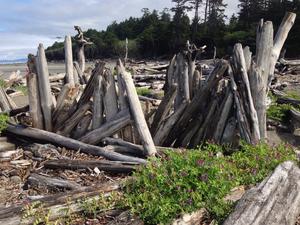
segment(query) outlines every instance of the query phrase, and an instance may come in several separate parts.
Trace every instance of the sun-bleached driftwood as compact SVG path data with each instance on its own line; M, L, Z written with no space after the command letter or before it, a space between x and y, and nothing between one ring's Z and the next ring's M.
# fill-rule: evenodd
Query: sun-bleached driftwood
M118 65L116 66L117 74L117 80L118 94L118 98L119 106L120 110L124 110L128 108L129 108L126 91L125 85L123 80L121 76L122 71L120 65ZM130 126L125 127L122 132L123 139L126 141L134 142L133 131L134 128L130 125Z
M234 211L229 216L224 223L224 225L241 225L239 224L248 225L259 225L263 224L274 225L283 224L290 225L294 225L296 222L300 212L300 186L299 182L300 176L300 170L296 164L290 161L288 161L279 165L272 174L257 186L246 192L237 204Z
M164 143L170 134L171 131L174 126L175 126L176 122L177 121L179 120L187 106L187 103L183 103L174 113L167 118L165 120L157 130L157 131L153 138L154 142L157 146L163 146ZM169 146L171 145L167 145L165 146Z
M73 62L72 44L71 35L70 37L69 35L65 37L64 47L65 51L65 59L66 75L67 83L70 83L72 87L73 86L75 85L74 77Z
M88 187L64 193L60 193L38 199L37 201L43 204L44 211L50 212L49 220L54 221L71 215L65 212L67 211L76 214L77 214L83 211L82 203L80 200L84 199L87 201L93 201L98 200L100 195L108 196L110 192L118 190L120 187L121 181L106 183L100 186L92 187ZM19 225L30 225L34 223L35 219L41 219L39 218L23 218L24 213L24 209L28 202L20 204L4 208L0 208L0 224ZM29 203L35 202L34 200Z
M26 182L26 184L31 186L38 187L43 187L54 190L60 189L73 190L77 190L81 188L81 186L74 182L68 181L61 179L48 177L34 173L31 173Z
M104 148L92 145L86 144L82 142L50 132L34 128L25 127L12 125L8 125L7 132L17 135L51 143L59 145L68 148L68 149L77 151L79 150L84 153L93 155L98 156L102 156L110 160L117 161L144 163L146 162L145 160L138 158L126 156L116 153L108 151L104 146Z
M29 105L30 109L29 109L32 120L32 127L40 129L43 129L44 125L43 124L43 117L41 108L40 95L38 86L38 82L36 64L36 60L35 56L30 54L29 56L28 54L28 60L27 65L29 73L26 77L27 87L28 91L28 95Z
M273 27L272 22L268 21L264 23L262 20L258 27L257 32L257 41L256 58L255 63L252 64L249 76L250 85L254 104L255 110L256 108L258 118L260 134L261 139L266 139L266 100L268 88L268 82L270 71L270 60L272 52L273 44Z
M83 72L81 70L79 65L77 61L75 61L74 63L73 61L74 69L76 70L78 77L79 80L82 85L87 83L87 79Z
M146 155L153 155L156 153L156 149L144 116L134 84L133 79L132 81L131 75L126 72L121 60L119 60L118 63L120 67L121 72L121 76L124 82L129 103L131 114L135 123L135 127L136 127L143 145Z
M53 74L55 75L51 74L49 77L49 80L52 84L52 82L56 82L62 80L64 80L66 76L66 74L64 73L61 73L57 74Z
M227 95L226 96L224 100L225 101L220 117L219 121L218 121L216 129L214 135L214 140L218 143L220 143L223 135L223 133L225 129L227 120L228 120L229 114L232 108L233 102L233 95L231 91L229 90Z
M117 97L115 81L110 69L109 69L105 71L103 75L103 88L104 100L104 104L106 119L109 120L115 116L118 112L118 101Z
M81 120L89 109L91 108L91 104L92 103L88 102L87 103L83 105L79 108L76 111L69 119L65 121L63 125L58 128L57 133L61 135L66 136L70 135L71 132Z
M41 105L44 121L44 128L48 131L52 131L53 127L52 126L52 111L53 105L51 91L49 79L49 73L48 68L47 61L44 48L42 44L39 44L37 58L37 69L39 88L40 97Z
M135 170L135 166L138 164L132 163L114 162L110 161L100 160L76 160L60 159L58 160L49 160L44 163L44 167L48 169L61 169L76 170L80 170L84 169L86 170L90 169L92 170L97 167L100 171L104 171L114 173L129 173Z
M99 128L103 122L104 109L103 106L103 99L104 95L103 90L103 76L102 78L101 74L98 74L96 78L94 91L93 96L93 105L92 124L92 128L93 130Z
M270 62L270 72L269 81L268 85L270 85L272 80L274 76L275 66L280 55L280 53L285 42L291 29L293 26L296 19L296 14L291 12L287 12L284 17L279 27L275 37L274 40L274 45L272 51Z
M157 130L160 126L162 122L166 117L170 111L174 101L177 94L177 85L175 84L171 86L170 87L167 93L164 97L156 112L155 113L153 120L153 122L150 129L152 134L155 134Z
M245 95L242 95L243 101L245 101L248 106L248 108L249 112L248 112L251 119L251 129L252 134L251 135L252 143L257 143L260 139L260 133L257 112L254 106L248 75L247 71L247 67L244 55L243 49L241 44L237 44L234 46L233 57L233 61L234 69L237 76L239 74L240 78L237 78L243 82L243 86L246 90L239 90Z
M122 129L127 126L132 122L130 114L128 110L123 110L117 114L112 118L97 129L94 130L88 133L81 138L80 139L82 142L90 144L96 144L100 142L103 138L108 137L116 133Z
M85 37L84 36L82 29L78 26L74 26L75 29L78 33L75 37L77 44L77 56L80 69L83 74L85 70L85 55L84 50L86 45L90 45L94 43L90 42L89 38Z

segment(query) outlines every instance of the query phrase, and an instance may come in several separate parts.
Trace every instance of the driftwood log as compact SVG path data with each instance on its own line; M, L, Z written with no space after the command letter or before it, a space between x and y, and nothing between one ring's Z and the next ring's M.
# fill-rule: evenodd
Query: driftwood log
M141 159L133 157L125 156L117 153L111 152L104 148L87 144L73 139L69 138L53 133L33 128L12 125L8 125L7 130L8 132L13 134L38 140L44 141L62 146L72 150L78 151L79 150L84 153L93 155L98 156L102 156L110 160L117 161L133 162L142 163L146 163L145 159Z
M233 213L231 213L224 223L224 225L259 225L263 224L270 225L276 225L281 224L290 225L294 225L296 222L300 212L300 185L299 181L300 177L300 170L295 163L288 161L278 166L273 173L257 186L247 191L237 204Z

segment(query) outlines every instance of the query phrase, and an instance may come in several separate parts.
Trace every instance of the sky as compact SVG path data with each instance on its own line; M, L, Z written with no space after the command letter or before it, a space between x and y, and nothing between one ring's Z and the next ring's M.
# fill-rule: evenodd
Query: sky
M0 60L10 60L26 58L28 53L35 53L39 43L43 43L45 47L51 45L58 40L57 37L63 37L66 35L72 35L76 34L73 27L74 25L78 25L84 29L93 28L99 30L106 29L107 25L114 21L121 21L131 16L141 16L141 9L145 8L161 10L165 8L171 8L172 4L171 0L128 0L124 1L116 0L0 0L0 7L1 11L0 16ZM225 13L229 16L237 12L237 8L238 0L224 0L228 6Z

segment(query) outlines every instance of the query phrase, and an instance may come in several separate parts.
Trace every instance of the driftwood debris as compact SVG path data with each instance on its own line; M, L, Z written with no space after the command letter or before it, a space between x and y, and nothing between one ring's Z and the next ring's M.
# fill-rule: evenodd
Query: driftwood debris
M273 173L257 186L247 191L237 204L233 213L231 213L224 223L224 225L238 225L242 224L247 225L258 225L262 224L275 225L281 224L294 225L296 222L300 212L300 204L299 206L300 197L299 193L300 187L299 181L300 177L300 169L292 162L288 161L278 166Z

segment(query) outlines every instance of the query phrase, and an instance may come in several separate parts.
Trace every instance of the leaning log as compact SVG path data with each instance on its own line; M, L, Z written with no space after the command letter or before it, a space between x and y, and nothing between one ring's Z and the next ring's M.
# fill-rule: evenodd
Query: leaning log
M131 123L131 118L130 114L128 110L124 110L120 112L116 115L116 116L109 121L108 121L98 128L90 132L81 138L80 137L80 141L81 141L88 144L96 144L100 142L103 138L108 137L116 133Z
M143 144L146 155L153 155L156 153L156 149L144 116L134 84L130 74L126 72L121 60L118 61L120 62L118 62L122 72L121 76L124 82L128 98L129 104L131 111L131 113L141 140Z
M85 201L97 201L100 194L107 196L110 192L118 190L121 182L116 182L112 183L106 183L103 185L96 187L89 187L79 190L73 191L66 193L61 193L45 197L37 200L40 202L45 210L45 212L49 212L49 220L52 221L58 220L71 215L65 212L70 212L74 214L82 212L84 210L82 206L82 199L85 199ZM24 212L24 208L25 210L28 203L24 203L5 208L0 208L0 224L15 225L21 225L19 224L28 225L33 224L35 220L40 218L23 218ZM38 212L37 215L32 217L38 217ZM33 201L29 203L36 202Z
M48 131L52 131L52 112L53 105L51 91L49 79L49 73L48 68L47 61L44 48L42 44L40 44L38 48L37 61L37 67L38 77L41 105L43 114L44 122L45 129Z
M13 125L8 125L6 130L10 133L17 135L51 143L59 145L68 148L68 149L77 151L79 150L84 153L96 156L102 156L110 160L117 161L133 162L142 163L146 163L146 161L142 159L126 156L117 153L111 152L101 147L91 145L69 138L53 133L33 128L19 126Z
M300 170L295 163L289 161L283 163L277 167L273 173L257 186L246 192L236 206L234 212L228 217L224 223L224 225L262 225L260 224L276 225L280 224L291 225L295 224L300 213L300 185L299 181L300 177Z

